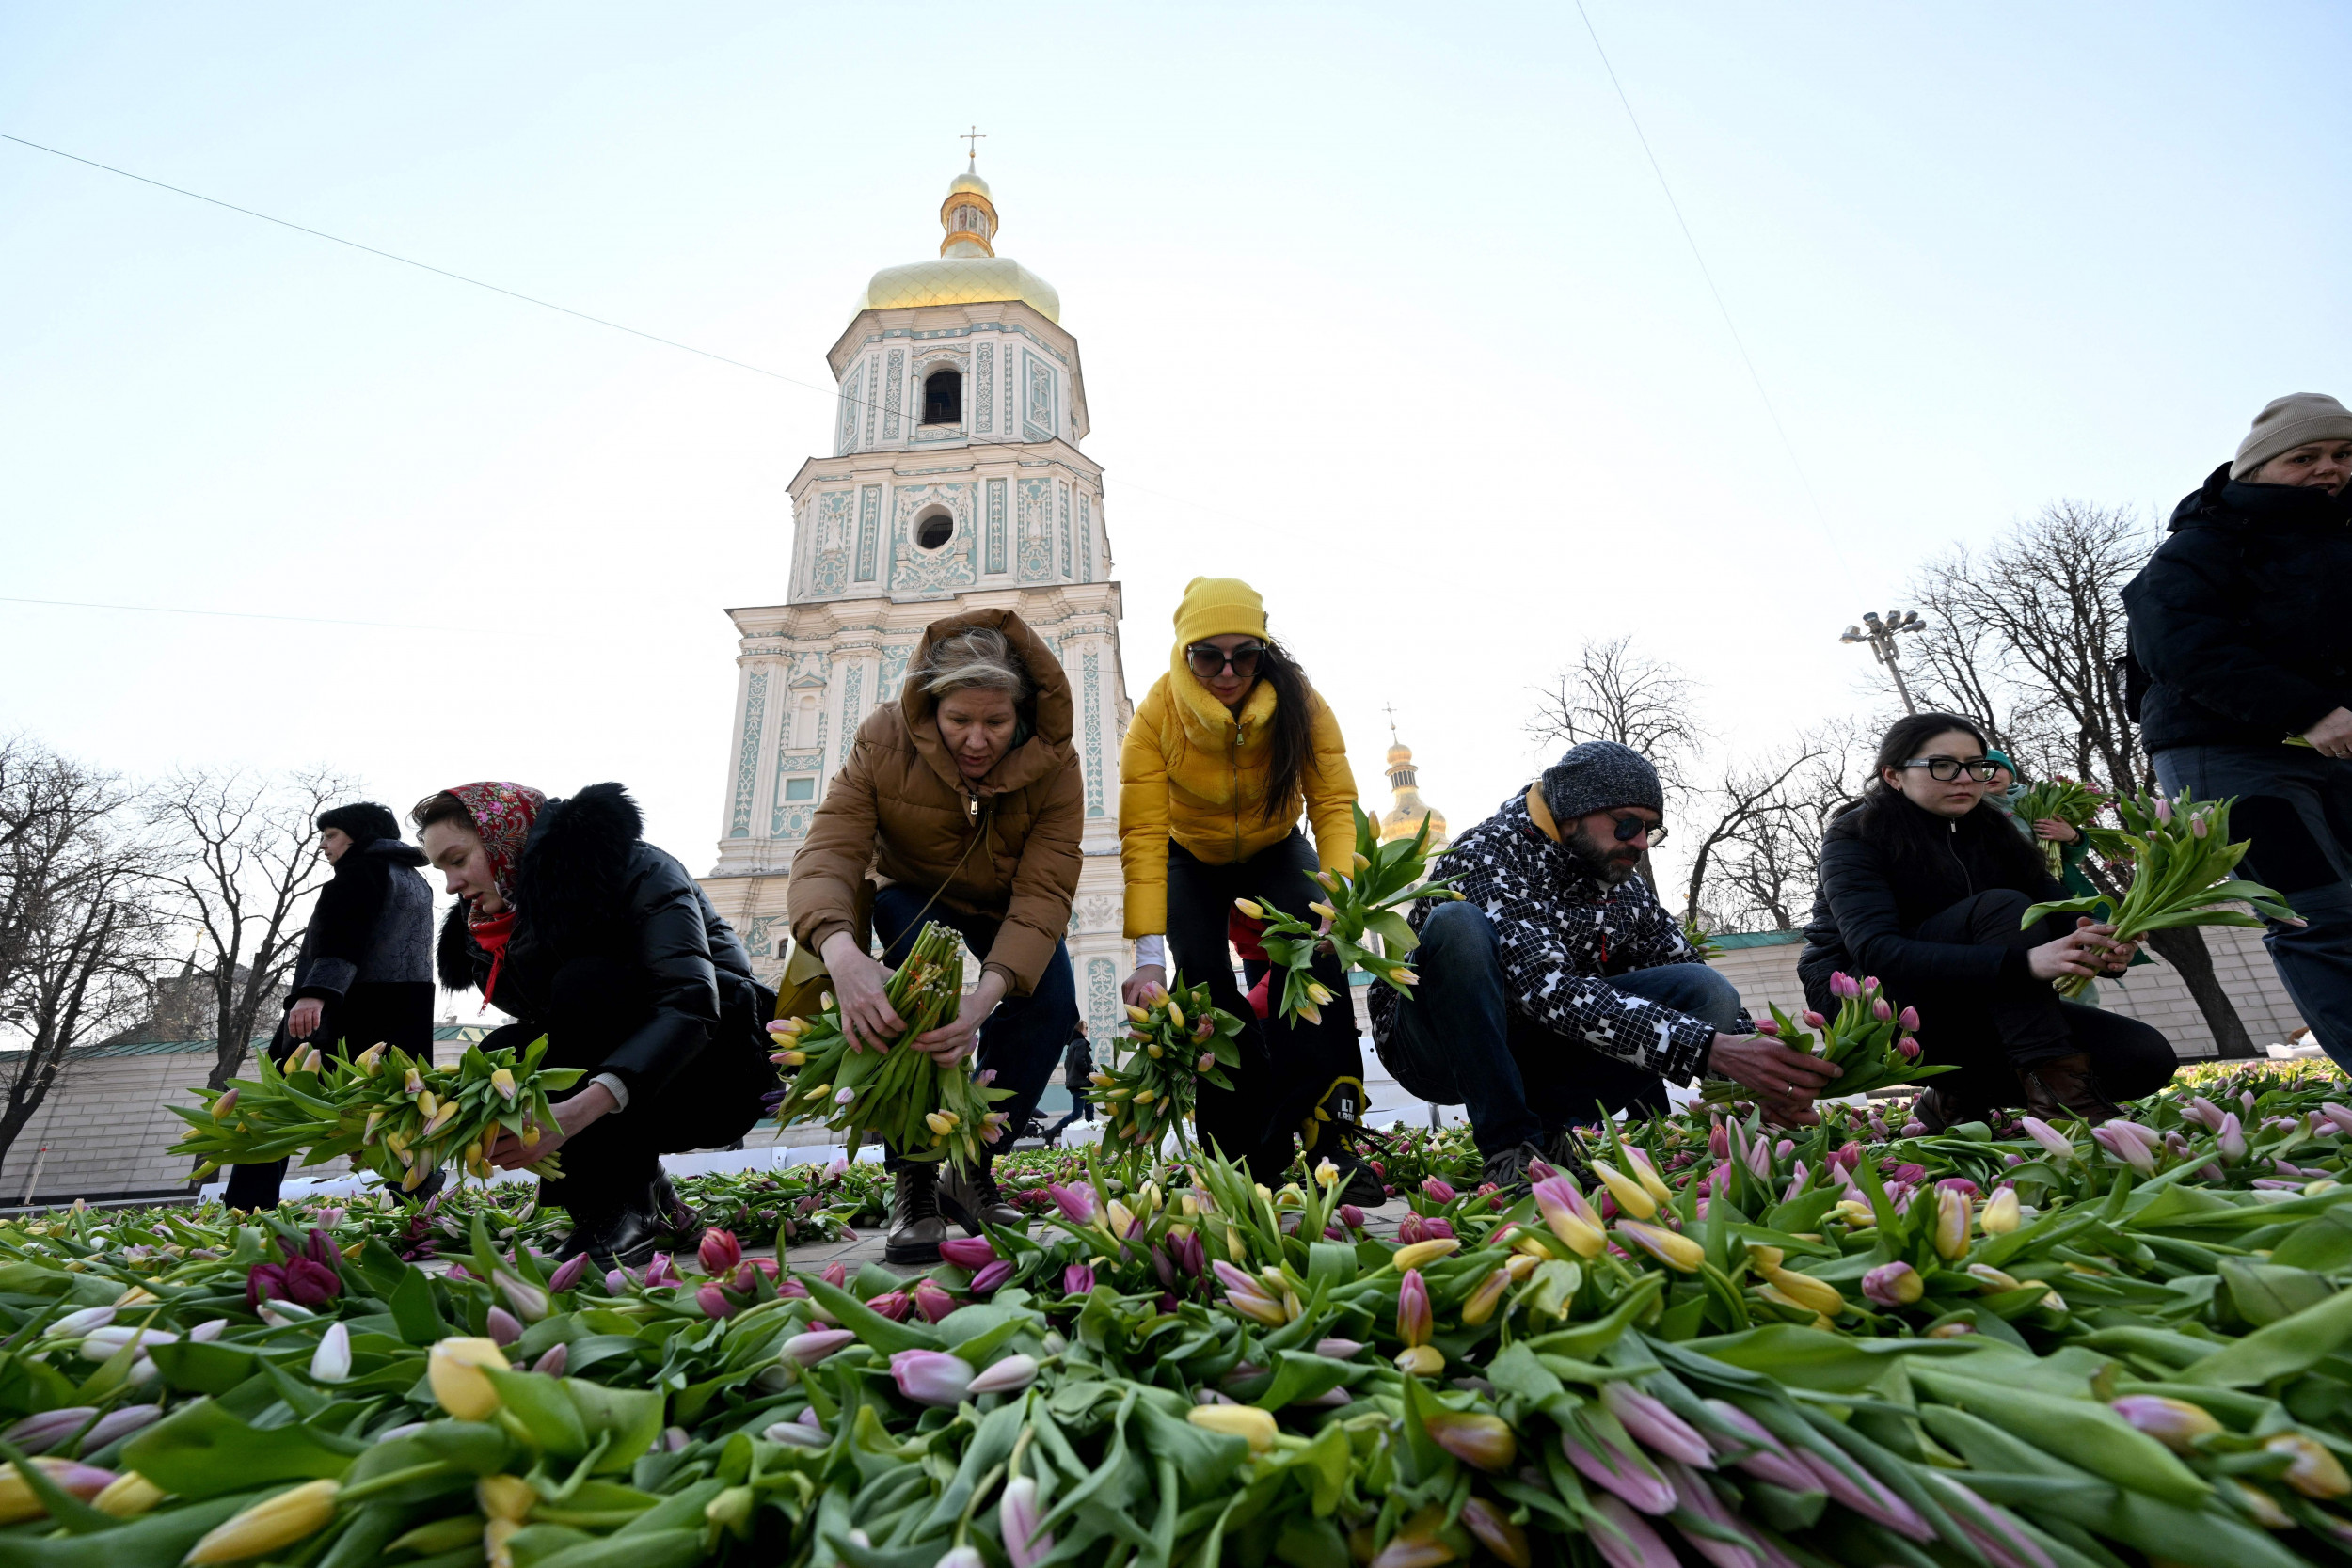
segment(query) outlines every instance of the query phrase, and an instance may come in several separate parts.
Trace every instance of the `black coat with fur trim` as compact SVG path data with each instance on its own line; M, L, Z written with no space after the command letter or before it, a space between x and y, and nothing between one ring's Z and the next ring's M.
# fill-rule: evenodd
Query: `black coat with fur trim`
M748 957L739 938L677 860L644 840L642 814L616 782L589 785L568 799L549 800L540 812L516 868L513 895L518 917L490 1001L527 1024L544 1022L557 974L580 959L600 959L623 969L650 1015L593 1069L617 1073L635 1096L655 1093L711 1043L724 1019L755 1016L758 1004ZM462 902L444 921L438 954L441 981L452 990L482 989L491 974L491 956L471 939ZM759 1042L728 1040L755 1050Z

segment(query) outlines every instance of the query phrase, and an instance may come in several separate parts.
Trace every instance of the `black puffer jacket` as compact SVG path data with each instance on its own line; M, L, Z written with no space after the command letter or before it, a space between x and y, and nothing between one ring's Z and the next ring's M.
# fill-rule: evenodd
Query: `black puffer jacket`
M2151 752L2186 745L2276 745L2352 702L2352 518L2346 499L2315 488L2233 483L2224 465L2175 509L2169 538L2124 592L2132 653L2152 679L2140 715L2143 748Z
M529 1025L545 1020L558 973L577 959L600 959L623 969L636 999L649 1014L597 1067L622 1076L632 1096L653 1094L723 1032L729 1050L758 1050L761 998L741 942L677 860L644 840L642 815L618 784L598 784L543 806L521 854L513 887L517 919L491 1001ZM483 988L491 971L490 956L472 940L461 902L445 920L437 952L442 983L453 990Z
M1992 805L1980 804L1959 821L1930 823L1931 834L1942 834L1948 851L1894 869L1885 849L1861 831L1870 810L1924 811L1899 797L1847 813L1832 822L1824 835L1818 894L1797 970L1810 1005L1828 1012L1828 977L1838 971L1857 978L1876 976L1898 1002L1915 1000L1923 990L1958 986L2021 990L2034 986L2024 950L1916 940L1914 934L1928 919L1976 894L2005 887L2024 893L2036 902L2064 899L2069 892L2044 872L2019 875L2016 830Z

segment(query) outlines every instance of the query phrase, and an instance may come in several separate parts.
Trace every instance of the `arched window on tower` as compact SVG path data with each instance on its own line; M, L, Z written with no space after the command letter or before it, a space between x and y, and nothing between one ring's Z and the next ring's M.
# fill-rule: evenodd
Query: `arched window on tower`
M952 368L945 368L932 372L925 381L922 423L927 425L960 424L962 419L962 377L961 372Z

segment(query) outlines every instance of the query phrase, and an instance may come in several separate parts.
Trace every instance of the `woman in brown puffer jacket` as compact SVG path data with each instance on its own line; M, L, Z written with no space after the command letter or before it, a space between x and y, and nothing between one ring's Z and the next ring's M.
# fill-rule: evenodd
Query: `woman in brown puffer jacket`
M914 1042L947 1062L977 1048L980 1066L1014 1095L1001 1105L1014 1130L1026 1124L1079 1016L1073 970L1063 941L1081 865L1083 789L1073 747L1072 689L1051 650L1010 610L973 610L931 624L915 650L900 698L865 720L844 768L830 782L806 842L794 857L787 903L796 942L823 959L849 1032L877 1045L904 1031L882 992L888 967L901 963L925 922L955 926L984 968L956 1018ZM884 1255L892 1262L933 1261L946 1230L942 1207L977 1234L979 1222L1018 1227L1023 1216L1004 1200L986 1163L976 1172L893 1156L894 1196ZM872 927L885 949L882 964L869 956L858 912L869 873L882 885L872 895Z

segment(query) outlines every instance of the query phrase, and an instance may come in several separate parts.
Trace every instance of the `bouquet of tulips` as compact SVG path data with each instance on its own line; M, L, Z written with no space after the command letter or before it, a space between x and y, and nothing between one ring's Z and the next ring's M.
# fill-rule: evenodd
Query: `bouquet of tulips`
M2094 786L2059 776L2026 786L2010 805L2017 820L2028 826L2046 819L2062 820L2080 832L2087 830L2111 797ZM2058 876L2062 868L2062 846L2055 841L2037 841L2052 876Z
M224 1091L199 1091L199 1108L170 1107L191 1129L168 1152L202 1159L199 1180L225 1164L266 1163L308 1149L304 1164L314 1165L342 1156L405 1190L413 1190L453 1155L461 1174L490 1180L486 1150L501 1128L530 1142L537 1131L557 1125L548 1095L571 1086L582 1074L576 1069L539 1069L548 1044L543 1036L521 1053L469 1046L453 1068L441 1069L381 1042L349 1060L309 1044L298 1048L281 1069L264 1054L252 1080L233 1080ZM543 1178L560 1175L558 1157L551 1155L529 1167Z
M1841 1002L1834 1020L1807 1008L1793 1019L1774 1004L1770 1021L1757 1022L1757 1032L1776 1037L1788 1048L1825 1059L1844 1069L1829 1091L1840 1096L1865 1094L1891 1084L1910 1084L1956 1069L1954 1066L1924 1064L1915 1034L1919 1021L1915 1009L1907 1006L1898 1012L1883 994L1880 982L1873 977L1858 981L1840 972L1831 977L1831 990ZM1710 1080L1699 1097L1706 1105L1723 1105L1746 1098L1750 1091L1728 1080Z
M842 1025L837 1001L829 996L818 1019L783 1018L767 1025L776 1046L771 1060L790 1073L778 1111L779 1125L814 1121L845 1134L851 1159L866 1136L882 1139L904 1159L977 1164L980 1146L999 1141L1007 1116L989 1107L1012 1092L989 1087L989 1075L975 1073L971 1057L946 1067L912 1043L953 1016L961 1002L963 971L961 937L952 927L933 921L921 931L907 959L892 975L884 990L891 1008L907 1026L898 1040L879 1052L861 1048Z
M1418 898L1459 898L1445 880L1423 880L1428 862L1426 818L1413 837L1379 843L1371 817L1358 805L1354 809L1356 839L1352 874L1317 871L1315 879L1327 891L1327 899L1307 906L1319 924L1287 914L1265 901L1235 900L1243 915L1266 922L1261 942L1269 960L1285 972L1278 1017L1320 1022L1320 1008L1333 1001L1332 993L1311 972L1317 948L1327 940L1346 971L1360 968L1408 997L1417 977L1404 959L1420 942L1402 911ZM1373 936L1380 938L1384 951L1367 945Z
M1206 984L1186 988L1179 974L1173 990L1156 990L1149 1006L1127 1007L1133 1033L1115 1040L1111 1063L1090 1074L1090 1098L1103 1108L1110 1123L1104 1142L1155 1152L1163 1137L1173 1129L1181 1146L1186 1141L1184 1128L1196 1104L1199 1084L1203 1080L1227 1091L1234 1087L1225 1069L1240 1066L1235 1037L1242 1027L1241 1020L1214 1006Z
M2127 858L2133 863L2132 881L2121 901L2103 894L2035 905L2024 913L2026 927L2051 913L2089 914L2114 927L2117 942L2135 942L2152 931L2187 927L2221 925L2258 927L2268 922L2296 919L2280 894L2262 884L2233 879L2232 874L2250 845L2228 840L2231 799L2198 803L2185 792L2179 798L2135 796L2115 801L2123 831L2093 830L2093 842L2110 861ZM2058 984L2059 995L2076 996L2090 981L2076 975Z

